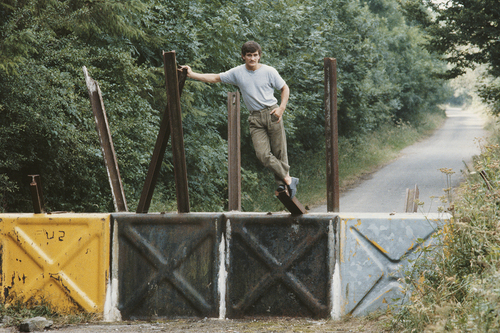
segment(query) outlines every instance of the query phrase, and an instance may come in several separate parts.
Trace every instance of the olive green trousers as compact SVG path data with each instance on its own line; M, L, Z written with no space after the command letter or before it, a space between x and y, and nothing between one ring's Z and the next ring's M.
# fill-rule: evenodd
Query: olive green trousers
M285 184L284 179L288 174L289 170L286 138L283 117L278 124L278 116L269 113L279 106L275 105L258 111L251 112L248 118L250 132L257 157L265 167L271 170L274 174L277 185Z

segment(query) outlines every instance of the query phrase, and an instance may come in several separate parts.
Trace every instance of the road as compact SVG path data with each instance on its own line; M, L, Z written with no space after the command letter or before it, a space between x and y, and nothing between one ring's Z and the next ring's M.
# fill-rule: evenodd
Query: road
M447 188L446 176L438 169L445 168L450 168L456 173L451 176L451 186L456 188L463 179L461 172L465 167L463 161L470 163L473 155L477 155L480 151L476 138L485 138L487 133L483 128L485 119L476 113L455 108L446 109L447 118L444 125L429 138L404 149L396 160L370 175L369 179L364 181L354 188L342 193L340 199L340 212L368 212L377 213L404 212L406 189L413 188L417 185L420 193L419 200L425 203L420 209L424 212L437 212L438 206L443 206L438 198L446 193L442 190ZM326 212L326 205L311 208L310 212Z

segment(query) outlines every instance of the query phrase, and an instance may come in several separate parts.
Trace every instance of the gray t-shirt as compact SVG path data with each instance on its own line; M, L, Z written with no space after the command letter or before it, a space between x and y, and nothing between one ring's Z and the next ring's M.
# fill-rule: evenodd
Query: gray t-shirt
M221 82L232 84L238 86L242 94L243 99L246 106L249 111L256 111L277 104L277 100L274 96L274 89L281 90L285 84L285 82L278 73L277 70L270 66L262 64L258 70L254 71L248 70L244 64L243 64L220 74Z

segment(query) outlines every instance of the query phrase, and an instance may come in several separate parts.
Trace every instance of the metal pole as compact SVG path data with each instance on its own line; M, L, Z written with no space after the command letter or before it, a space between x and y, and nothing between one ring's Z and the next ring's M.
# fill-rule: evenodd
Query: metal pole
M136 213L148 213L154 191L161 168L161 164L163 160L170 133L170 119L168 113L168 106L165 110L161 121L160 128L153 153L152 159L150 163L146 179L138 205Z
M169 102L167 106L169 112L172 143L174 171L176 188L178 213L187 213L190 211L189 202L189 194L187 178L187 170L183 138L182 119L180 101L180 94L177 73L177 69L175 51L163 52L164 68L165 72L167 96Z
M326 147L326 163L327 185L327 212L339 212L339 178L338 161L339 157L338 150L338 131L337 108L337 68L336 59L332 58L324 58L325 92L325 125Z
M136 212L137 213L148 213L151 202L162 164L167 144L171 133L170 128L170 117L168 111L168 104L164 111L160 125L159 133L157 139L154 149L152 159L149 166L148 172ZM183 69L182 71L178 71L179 91L181 95L187 75L187 70Z
M238 91L237 92L228 92L228 174L228 207L229 211L241 211L241 158L240 147L241 145L240 140L241 136L240 131L240 95Z
M104 159L112 192L115 211L119 212L128 211L124 192L119 170L115 152L106 114L100 89L98 83L89 76L87 68L83 66L86 82L88 88L89 96L98 132Z
M38 214L44 212L44 202L41 184L41 180L39 175L29 175L31 178L30 188L31 192L33 205L34 213Z

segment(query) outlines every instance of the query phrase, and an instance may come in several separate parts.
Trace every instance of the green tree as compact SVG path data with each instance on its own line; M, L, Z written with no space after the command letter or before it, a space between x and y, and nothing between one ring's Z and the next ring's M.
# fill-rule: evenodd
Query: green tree
M477 64L486 63L491 65L491 73L495 76L500 76L500 52L498 36L500 35L500 10L496 1L490 0L450 0L442 4L426 3L437 15L428 28L433 38L430 45L435 50L446 55L446 60L453 64L453 68L449 71L449 75L454 77L463 73L466 68L473 67Z
M447 73L446 77L451 78L464 74L467 68L474 69L479 63L488 65L488 71L492 78L484 82L480 95L484 100L492 105L492 113L496 115L500 114L500 85L497 78L500 78L500 9L496 0L450 0L445 3L438 4L425 0L425 4L435 13L435 18L431 21L426 23L427 29L432 37L430 45L430 49L445 55L445 59L453 66Z
M106 179L81 67L86 64L91 72L96 74L106 93L118 93L113 98L106 100L110 119L119 125L124 113L132 109L139 121L149 125L154 114L149 104L139 97L142 91L147 91L150 86L149 70L142 70L136 66L130 54L127 39L139 37L142 33L137 27L124 24L135 13L127 8L127 15L122 14L125 7L121 2L65 1L14 1L2 3L0 30L0 47L4 50L9 50L1 60L0 71L0 143L1 203L4 210L13 211L31 211L27 174L41 174L48 210L107 211L112 208ZM130 152L130 157L136 157L141 145L148 140L137 140L134 147L124 145L127 141L118 134L115 138L121 151ZM114 126L121 132L132 126L133 121L126 121L127 126ZM106 27L109 32L105 34L97 26ZM124 161L137 162L133 159L125 155ZM136 96L124 100L123 96ZM116 89L118 81L122 90ZM115 27L108 26L112 22L116 23ZM107 23L97 25L100 20Z
M433 54L423 49L426 36L415 19L410 19L404 3L393 0L364 1L314 0L297 1L237 0L166 0L103 1L81 0L0 0L0 206L6 211L30 211L27 174L41 173L48 210L103 211L112 210L112 203L82 70L84 64L101 88L129 206L133 210L140 196L166 102L161 51L175 50L179 64L189 64L197 71L220 73L240 64L240 48L243 42L252 39L259 41L265 50L262 61L277 68L291 88L292 94L285 117L290 155L299 164L302 156L320 151L324 146L323 57L336 57L338 65L340 132L346 139L370 132L383 124L400 118L415 121L439 99L442 82L430 74L442 72L442 65ZM182 98L183 122L190 194L192 210L223 210L227 203L227 92L236 88L226 85L209 85L188 80ZM272 178L255 158L247 125L242 121L243 198L249 197L246 192L262 190ZM167 150L153 204L155 210L175 210L175 189L170 150ZM246 200L245 209L255 210L259 203ZM247 111L243 108L243 120Z

